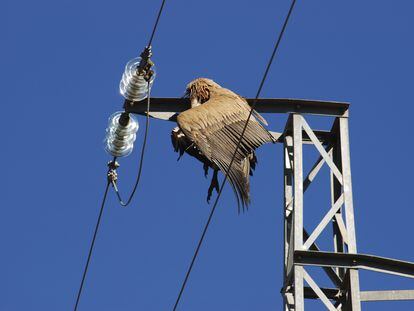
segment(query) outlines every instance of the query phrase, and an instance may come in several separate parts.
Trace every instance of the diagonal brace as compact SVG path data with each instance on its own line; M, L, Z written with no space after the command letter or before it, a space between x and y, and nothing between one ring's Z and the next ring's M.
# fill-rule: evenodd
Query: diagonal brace
M328 154L325 149L317 138L316 136L304 118L302 116L302 124L303 128L308 135L312 142L326 162L341 185L343 185L343 180L341 172L339 170L332 160L332 159Z
M337 310L325 294L311 277L304 268L303 270L303 275L304 279L309 285L312 289L317 295L327 308L331 311L337 311Z
M322 220L314 230L303 246L305 250L309 249L309 248L314 242L329 222L335 215L339 209L340 209L344 202L344 197L342 193L341 195L329 211L324 217Z

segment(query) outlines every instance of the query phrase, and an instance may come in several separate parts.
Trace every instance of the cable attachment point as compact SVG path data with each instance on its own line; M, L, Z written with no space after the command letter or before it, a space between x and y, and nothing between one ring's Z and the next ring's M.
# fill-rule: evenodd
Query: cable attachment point
M108 182L112 184L114 188L115 186L116 188L116 183L118 176L116 170L120 165L117 161L113 160L113 161L108 162L107 167L108 165L108 172L107 174Z
M153 75L154 75L154 70L151 68L155 65L154 64L150 58L151 58L152 54L151 46L147 46L144 50L140 55L141 59L138 69L138 73L142 75L147 82L150 82Z

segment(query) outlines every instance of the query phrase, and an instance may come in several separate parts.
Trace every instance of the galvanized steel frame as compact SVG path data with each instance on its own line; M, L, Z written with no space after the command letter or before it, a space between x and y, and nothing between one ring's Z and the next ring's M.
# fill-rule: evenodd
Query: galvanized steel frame
M338 289L342 290L342 295L338 297L335 305L331 302L305 269L304 265L298 264L295 255L295 251L308 251L315 243L317 238L329 223L334 219L335 245L337 250L346 251L350 253L356 253L356 244L352 197L352 189L349 158L348 121L347 117L337 117L332 132L332 138L329 143L319 141L303 115L294 113L290 116L285 129L285 140L284 144L285 164L284 171L285 179L285 211L284 215L285 227L285 249L288 253L285 257L285 281L282 293L285 297L285 310L291 310L304 311L304 282L306 282L323 303L328 310L361 310L359 286L359 277L357 269L347 269L347 271L336 269L329 270L328 275ZM303 195L306 190L325 162L331 170L332 206L311 234L304 235L303 202ZM321 155L304 181L303 177L303 131L307 134L318 151ZM294 306L290 304L287 296L293 295ZM344 209L346 225L342 215ZM341 230L339 230L338 219L340 224Z
M350 160L348 113L349 103L313 100L272 98L274 99L257 99L255 109L261 113L288 113L289 117L283 133L272 132L278 142L283 144L284 158L284 284L281 292L283 297L285 311L303 311L305 307L305 299L319 299L328 310L361 311L361 302L392 300L414 300L414 290L360 291L358 269L366 269L408 277L414 277L414 263L368 255L357 254ZM320 222L310 234L304 227L303 211L304 207L303 195L325 163L330 170L331 208L321 218ZM150 117L164 120L175 121L178 113L191 107L188 98L152 98ZM310 171L304 179L303 172L303 144L314 144L320 155ZM310 115L320 115L335 118L330 131L312 130L305 118ZM333 227L333 252L322 251L316 243L317 238L330 223ZM306 269L308 265L322 268L335 288L324 288L319 286ZM146 105L140 102L131 102L125 101L124 110L131 113L146 114ZM255 99L246 99L251 105ZM315 213L319 210L313 209Z
M335 115L331 131L324 136L330 139L324 139L309 126L304 114L292 113L289 117L283 134L280 140L284 146L284 191L285 195L284 212L284 284L281 292L284 299L284 311L303 311L305 307L305 299L319 299L327 310L357 311L361 310L361 302L392 300L414 300L414 290L372 291L360 291L358 269L365 269L407 277L414 277L414 264L397 260L375 256L357 254L356 238L354 216L349 141L348 114L340 116ZM303 195L317 175L324 164L330 169L331 208L321 216L321 220L310 234L304 229L304 204ZM310 141L316 148L319 153L319 157L306 177L303 176L303 170L304 144ZM311 276L305 266L315 266L323 269L336 288L320 288L317 283ZM314 243L329 224L333 225L333 252L324 252ZM308 206L315 213L320 213L320 209Z

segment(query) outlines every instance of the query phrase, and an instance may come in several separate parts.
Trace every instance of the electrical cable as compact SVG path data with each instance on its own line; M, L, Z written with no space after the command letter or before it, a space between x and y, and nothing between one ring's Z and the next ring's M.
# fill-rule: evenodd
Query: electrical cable
M146 113L146 123L143 144L141 150L141 154L139 164L138 172L135 184L131 193L127 201L125 203L123 200L115 181L113 179L112 182L111 182L117 196L119 202L121 206L125 207L129 205L131 202L137 189L141 176L144 160L144 158L146 147L150 118L149 111L150 113L150 83L148 80L147 108Z
M255 107L257 100L259 97L272 63L275 56L284 33L290 17L294 7L296 0L293 0L290 7L281 30L268 63L262 79L260 84L255 98L251 106L250 112L246 121L230 163L228 169L226 170L224 178L220 187L219 192L213 205L199 241L195 251L183 282L179 293L172 311L176 310L181 298L196 259L213 216L220 198L229 173L240 146L246 130L250 119Z
M141 152L141 157L139 165L138 175L132 192L126 203L123 202L120 195L115 183L113 179L108 178L107 184L105 190L101 206L92 241L90 247L82 278L78 292L74 309L76 311L79 303L87 273L93 250L97 234L102 216L108 192L110 185L112 184L116 192L119 201L122 206L127 206L131 201L135 193L140 180L143 164L144 157L146 146L149 123L150 97L150 83L148 80L147 114L146 121L146 126L143 144ZM148 47L150 47L152 43L165 3L165 0L163 0L160 8L148 43ZM112 162L115 166L116 157L114 157Z
M152 31L149 41L147 46L150 47L152 43L157 27L160 19L161 14L163 10L165 2L165 0L163 0L158 13L157 18Z
M100 224L101 219L103 212L107 196L110 184L109 178L108 180L101 205L100 211L99 214L95 228L92 240L89 251L82 278L78 292L75 305L74 307L74 311L76 311L80 300L80 298L83 288L84 283L88 269L93 250L97 234Z

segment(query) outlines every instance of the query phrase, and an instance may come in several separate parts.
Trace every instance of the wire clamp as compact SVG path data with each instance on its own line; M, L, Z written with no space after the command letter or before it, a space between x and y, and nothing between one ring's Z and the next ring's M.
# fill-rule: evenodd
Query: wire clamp
M116 187L116 182L118 178L118 176L116 170L120 165L119 164L117 161L113 160L113 161L108 162L108 171L107 175L108 181L109 182L115 187Z
M140 55L141 59L138 69L138 73L143 76L146 81L149 82L154 74L154 70L151 69L154 65L154 64L150 58L151 58L152 54L151 46L147 46L144 50Z

